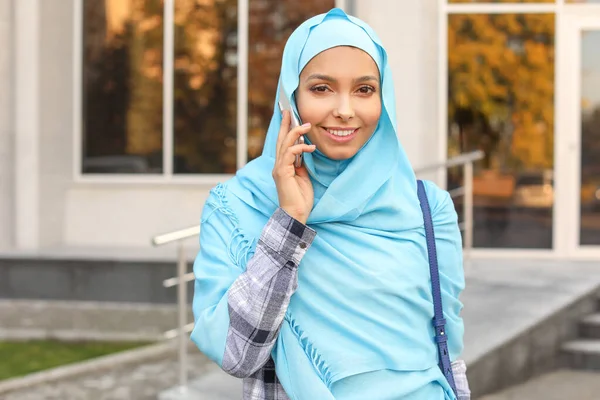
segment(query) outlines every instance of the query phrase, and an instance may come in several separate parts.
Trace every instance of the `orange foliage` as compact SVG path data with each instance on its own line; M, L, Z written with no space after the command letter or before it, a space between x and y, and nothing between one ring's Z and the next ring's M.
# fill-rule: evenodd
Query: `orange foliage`
M478 14L460 15L449 15L448 33L449 121L456 121L456 112L464 111L481 117L490 132L486 133L494 138L494 144L483 150L489 153L488 167L494 168L538 169L553 168L554 99L554 14L508 14L498 15ZM482 147L482 132L472 127L461 126L460 152Z

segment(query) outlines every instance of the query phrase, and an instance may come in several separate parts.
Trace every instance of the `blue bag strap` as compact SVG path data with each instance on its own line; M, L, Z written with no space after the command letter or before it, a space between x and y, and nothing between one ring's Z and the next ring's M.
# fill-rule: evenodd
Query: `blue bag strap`
M426 235L433 298L434 306L434 313L433 324L436 334L435 339L438 347L440 362L439 366L455 394L457 394L457 392L451 365L447 342L447 335L445 329L446 320L444 319L440 285L437 254L432 216L425 188L423 181L418 180L418 196L424 219L424 223Z

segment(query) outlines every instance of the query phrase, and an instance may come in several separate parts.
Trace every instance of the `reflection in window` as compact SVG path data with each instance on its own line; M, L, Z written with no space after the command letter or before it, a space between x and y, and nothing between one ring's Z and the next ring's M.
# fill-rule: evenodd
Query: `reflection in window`
M600 245L600 54L598 50L600 46L600 30L584 31L582 36L581 83L581 166L581 202L580 245Z
M175 43L174 66L175 70L174 85L174 173L235 173L237 166L236 152L237 74L237 0L176 0L175 5Z
M474 183L474 246L488 248L552 248L552 208L554 201L553 174L554 108L554 15L518 14L457 14L449 15L448 34L448 157L478 149L485 151L485 159L477 167ZM452 169L448 174L448 188L462 185L462 171ZM460 213L461 204L457 204Z
M286 40L295 28L307 19L315 15L326 12L335 6L335 0L250 0L249 33L249 58L248 153L248 160L252 160L261 154L266 132L273 113L274 102L281 64L281 58Z
M163 43L162 36L163 6L160 0L84 0L83 80L82 173L162 173L162 59Z

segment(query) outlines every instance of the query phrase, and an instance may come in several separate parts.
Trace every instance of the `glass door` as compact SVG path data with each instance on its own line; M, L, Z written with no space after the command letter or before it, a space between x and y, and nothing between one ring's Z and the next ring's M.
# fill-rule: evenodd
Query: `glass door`
M570 183L565 189L565 196L571 198L564 204L569 206L568 220L572 221L565 237L570 243L569 253L573 256L582 256L586 258L600 258L600 9L593 15L566 15L564 50L566 60L570 61L564 64L565 82L564 88L565 102L565 127L567 131L565 135L568 139L565 155L568 159Z
M580 70L581 106L579 135L581 155L579 180L580 184L580 210L579 245L584 247L595 246L600 250L600 17L596 28L581 29L580 35L581 63Z

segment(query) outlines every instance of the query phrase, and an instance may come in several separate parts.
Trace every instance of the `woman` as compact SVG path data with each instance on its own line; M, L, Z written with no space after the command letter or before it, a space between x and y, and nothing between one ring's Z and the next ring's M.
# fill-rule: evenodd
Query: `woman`
M201 350L228 373L244 379L244 399L375 399L470 399L464 362L457 360L462 350L463 327L458 297L464 286L461 239L453 204L447 193L427 182L426 187L434 223L447 337L457 395L440 369L432 320L434 312L426 242L414 173L398 140L392 79L385 51L370 26L336 8L328 13L311 18L293 32L284 50L279 86L305 124L290 130L290 114L275 108L262 155L239 171L234 178L212 190L204 208L201 223L201 248L193 268L196 278L193 306L196 323L191 337ZM303 153L303 166L294 168L294 159ZM294 144L304 134L307 144Z

